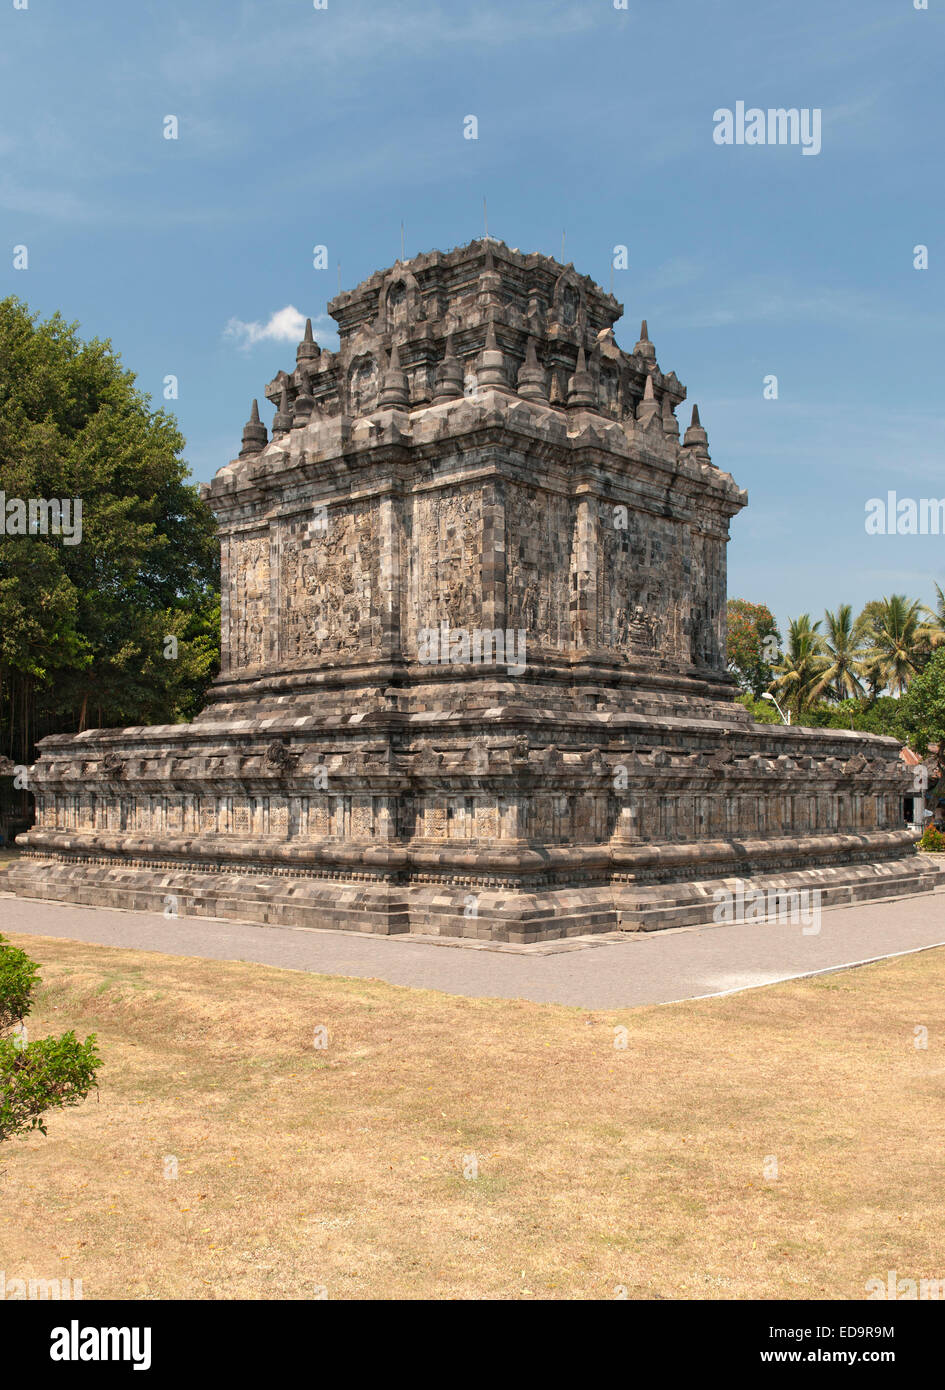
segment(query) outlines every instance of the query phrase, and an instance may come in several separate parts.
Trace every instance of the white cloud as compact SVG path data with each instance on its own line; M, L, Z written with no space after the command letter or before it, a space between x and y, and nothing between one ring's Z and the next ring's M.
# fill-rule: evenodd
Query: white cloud
M265 324L256 321L246 322L232 316L224 328L224 337L235 341L241 349L247 350L260 342L269 341L298 343L303 337L305 326L305 317L292 305L288 305L273 313ZM314 337L320 338L317 332Z

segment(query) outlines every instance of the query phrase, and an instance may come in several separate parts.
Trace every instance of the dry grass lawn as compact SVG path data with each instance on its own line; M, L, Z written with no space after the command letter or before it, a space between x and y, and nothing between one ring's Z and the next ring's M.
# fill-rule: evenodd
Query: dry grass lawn
M310 1298L322 1287L330 1298L613 1298L622 1286L630 1298L864 1297L868 1277L945 1277L942 1116L945 1093L945 955L942 951L716 1000L659 1008L599 1012L498 1000L471 1000L363 981L16 936L15 941L42 963L44 986L29 1031L96 1032L104 1059L100 1091L77 1109L51 1113L48 1136L7 1142L0 1151L0 1266L8 1277L81 1277L86 1298ZM177 1180L164 1177L166 1156L178 1159ZM327 1028L328 1048L313 1047L316 1028ZM928 1027L928 1049L914 1046L919 1026Z

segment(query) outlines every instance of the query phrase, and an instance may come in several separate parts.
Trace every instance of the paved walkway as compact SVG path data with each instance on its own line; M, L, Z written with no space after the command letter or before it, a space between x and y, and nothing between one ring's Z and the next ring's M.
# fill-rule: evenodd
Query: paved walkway
M246 961L326 974L382 979L391 983L474 997L521 998L593 1008L654 1004L727 993L945 944L945 891L883 903L824 910L819 933L805 936L801 927L787 924L699 926L660 932L583 938L539 948L500 948L419 937L383 937L194 918L167 919L161 915L30 900L0 892L0 932L11 936L20 933L211 959Z

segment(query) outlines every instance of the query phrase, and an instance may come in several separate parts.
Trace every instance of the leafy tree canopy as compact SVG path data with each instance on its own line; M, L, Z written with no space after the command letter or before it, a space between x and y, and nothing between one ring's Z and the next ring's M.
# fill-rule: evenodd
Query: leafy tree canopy
M936 584L937 607L933 610L900 594L868 602L857 617L848 603L814 621L808 613L790 620L787 641L781 649L772 654L767 608L735 599L729 603L729 665L750 697L742 703L755 704L765 689L789 707L793 722L818 727L841 727L900 736L899 701L882 692L901 697L945 644L945 592ZM770 722L771 714L766 710L763 718L756 714L760 722Z
M76 329L57 314L42 323L19 299L0 299L0 488L8 499L81 499L81 541L69 545L61 535L0 535L0 727L9 756L28 761L37 734L89 727L177 721L195 712L218 661L218 551L212 514L188 479L182 437L172 416L152 407L107 341L81 342ZM166 659L167 637L177 638L177 658Z
M919 754L926 757L936 745L939 776L945 776L945 649L939 648L931 657L923 669L911 682L907 691L898 703L900 735Z
M727 663L742 689L749 692L757 700L771 684L773 663L776 659L781 639L774 616L766 605L752 603L743 599L730 599L727 606L728 637L727 642Z

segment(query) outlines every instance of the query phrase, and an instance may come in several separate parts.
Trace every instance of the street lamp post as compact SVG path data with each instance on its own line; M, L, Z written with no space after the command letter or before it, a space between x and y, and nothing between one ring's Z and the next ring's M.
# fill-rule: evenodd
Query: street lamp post
M772 693L767 692L762 692L762 698L774 703L782 720L785 725L791 725L790 710L786 716Z

